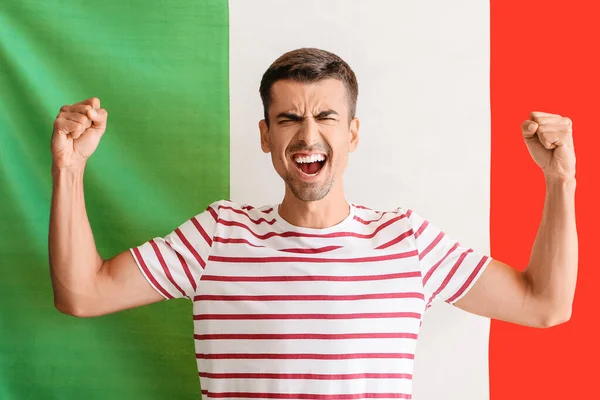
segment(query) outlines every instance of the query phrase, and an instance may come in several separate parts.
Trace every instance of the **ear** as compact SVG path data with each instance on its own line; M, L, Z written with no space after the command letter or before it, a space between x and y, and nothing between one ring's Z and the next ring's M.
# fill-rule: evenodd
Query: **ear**
M356 149L358 145L359 141L359 136L360 120L356 117L354 118L353 118L350 124L350 128L349 132L350 136L349 148L349 152L354 152Z
M259 127L261 144L261 148L264 153L269 153L270 151L269 131L269 127L268 127L266 122L263 118L263 120L259 121Z

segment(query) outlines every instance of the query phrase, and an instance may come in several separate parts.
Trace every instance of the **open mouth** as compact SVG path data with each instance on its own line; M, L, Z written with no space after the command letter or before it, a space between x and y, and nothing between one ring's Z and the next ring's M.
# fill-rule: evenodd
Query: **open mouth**
M326 155L322 154L313 154L309 155L295 155L293 158L297 168L304 174L308 176L316 176L320 171L324 165L327 159Z

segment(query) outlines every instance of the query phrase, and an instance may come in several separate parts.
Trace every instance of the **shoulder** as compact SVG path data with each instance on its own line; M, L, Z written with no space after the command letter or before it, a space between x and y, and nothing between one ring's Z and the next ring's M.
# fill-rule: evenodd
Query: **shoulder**
M207 211L218 216L220 218L230 219L230 217L234 217L240 215L253 218L256 217L258 218L273 215L276 205L268 205L256 206L248 204L235 202L228 200L220 200L214 202L208 206Z
M351 203L354 210L355 215L362 216L377 216L387 214L393 214L400 215L412 212L412 211L408 209L403 207L399 207L387 209L381 209L373 208L363 205L355 203Z
M361 223L369 222L382 221L380 222L403 220L408 220L413 211L403 207L398 207L390 209L379 209L368 207L360 204L352 203L354 213L354 219Z

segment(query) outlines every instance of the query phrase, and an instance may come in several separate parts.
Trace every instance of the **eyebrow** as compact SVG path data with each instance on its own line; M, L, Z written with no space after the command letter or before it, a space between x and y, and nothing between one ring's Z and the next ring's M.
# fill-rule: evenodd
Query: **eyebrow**
M291 112L281 112L283 113L279 113L276 117L278 119L282 118L291 120L296 121L301 121L305 118L303 117ZM324 118L329 117L327 116L334 115L339 116L339 115L335 110L329 109L327 110L321 111L320 113L315 116L314 115L315 119Z
M320 112L319 114L314 117L317 118L323 118L333 115L339 116L339 114L335 111L331 109L330 109Z

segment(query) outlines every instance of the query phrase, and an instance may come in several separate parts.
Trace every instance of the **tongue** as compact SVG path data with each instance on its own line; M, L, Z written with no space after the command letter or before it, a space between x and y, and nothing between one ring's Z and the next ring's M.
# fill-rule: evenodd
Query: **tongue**
M319 162L313 162L311 163L305 163L299 164L301 169L304 173L312 175L313 174L317 173L321 168L322 164Z

